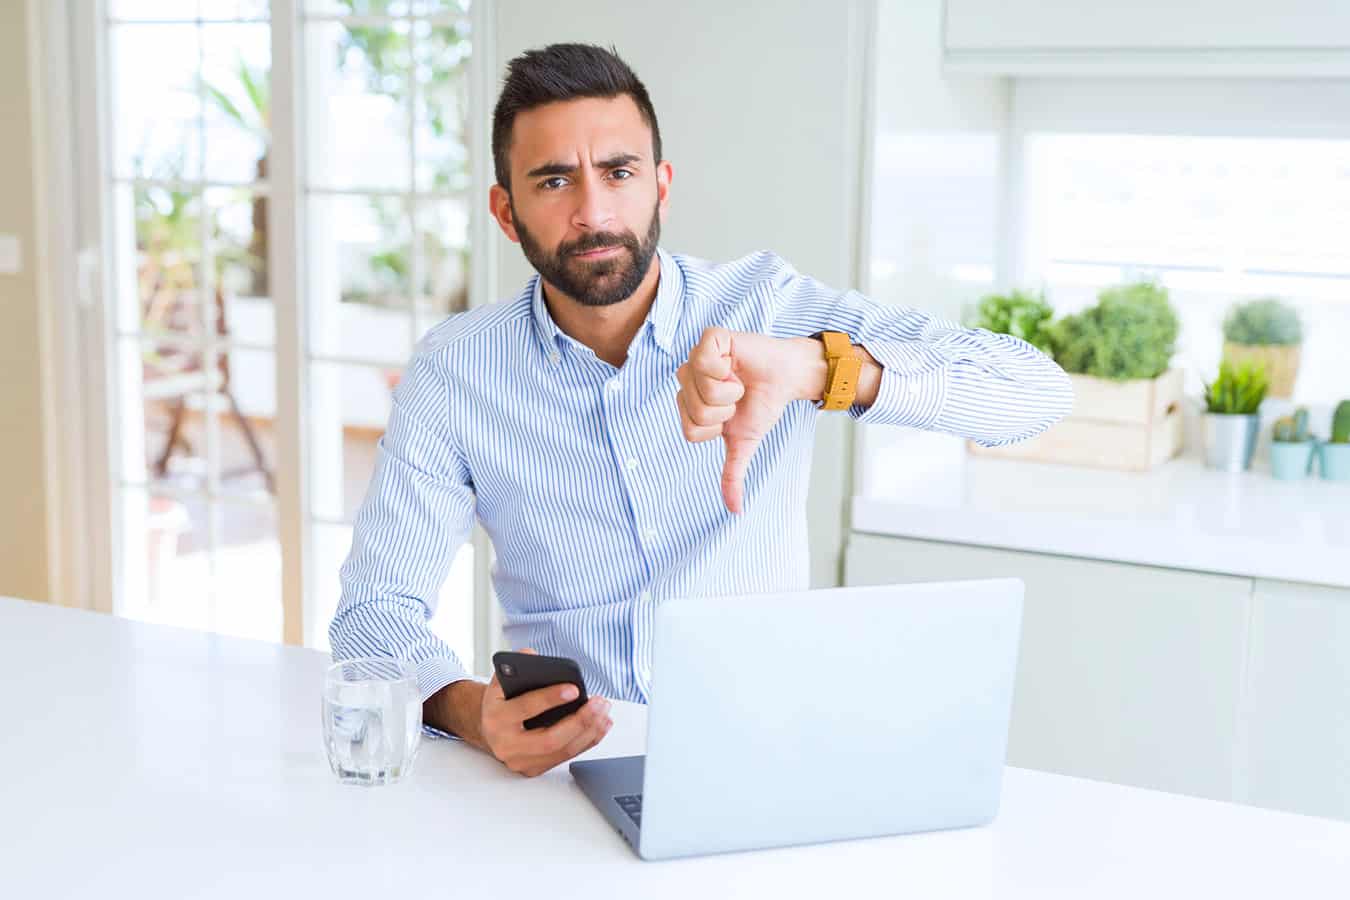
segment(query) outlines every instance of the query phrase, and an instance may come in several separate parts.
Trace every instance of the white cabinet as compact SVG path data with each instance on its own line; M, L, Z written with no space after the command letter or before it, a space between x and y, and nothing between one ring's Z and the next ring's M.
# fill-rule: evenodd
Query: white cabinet
M1009 764L1212 798L1230 798L1234 765L1235 726L1250 590L1248 579L950 544L854 534L848 548L846 581L855 584L1014 576L1026 582L1023 631L1009 740Z
M1009 739L1009 764L1126 784L1350 820L1350 590L854 532L846 552L846 583L858 585L1008 576L1020 577L1026 584L1023 630Z
M1245 795L1237 798L1259 805L1316 815L1350 817L1350 590L1259 579L1255 588L1246 720L1244 726Z
M1350 4L1340 0L1147 0L1123 3L1112 0L946 0L943 36L945 56L948 67L973 67L1013 74L1102 70L1106 68L1149 74L1215 73L1242 74L1242 69L1312 75L1332 74L1327 68L1344 69L1350 50Z

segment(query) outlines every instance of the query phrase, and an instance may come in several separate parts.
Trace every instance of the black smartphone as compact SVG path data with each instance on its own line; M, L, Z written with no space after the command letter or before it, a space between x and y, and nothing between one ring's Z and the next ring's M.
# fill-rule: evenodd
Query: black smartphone
M524 721L525 729L536 729L552 725L584 706L588 698L581 671L577 663L571 658L504 651L493 654L493 664L504 695L508 699L539 688L568 683L574 684L580 692L575 700L557 706Z

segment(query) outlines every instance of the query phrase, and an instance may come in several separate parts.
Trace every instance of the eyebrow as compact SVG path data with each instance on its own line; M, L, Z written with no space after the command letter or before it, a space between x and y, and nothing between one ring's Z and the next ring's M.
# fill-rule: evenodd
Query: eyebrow
M532 169L525 174L530 178L545 176L567 175L575 173L579 167L572 163L550 162ZM640 161L641 157L631 153L622 153L611 156L607 159L598 161L596 167L602 169L610 169L628 165Z

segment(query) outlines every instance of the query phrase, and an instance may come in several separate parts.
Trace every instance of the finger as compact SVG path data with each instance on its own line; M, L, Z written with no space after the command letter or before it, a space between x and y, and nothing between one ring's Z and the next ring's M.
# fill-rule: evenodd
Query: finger
M690 401L688 391L680 391L676 396L677 404L680 411L682 428L687 439L693 442L707 440L720 434L722 429L720 422L715 424L701 425L695 422L688 408Z
M758 444L758 440L739 438L726 440L726 455L721 484L725 505L734 514L743 513L743 483L749 464Z
M723 379L717 379L702 373L693 373L691 379L694 389L701 400L709 405L714 406L734 405L742 398L745 392L744 386L740 380L734 376Z
M527 739L527 745L522 748L525 754L548 757L558 753L581 737L600 728L608 717L610 706L609 701L600 697L590 698L585 706L549 727L532 732Z
M613 721L607 714L603 714L597 720L574 735L559 749L548 753L522 758L520 764L528 773L541 774L563 762L573 758L599 744L612 728Z
M571 684L562 684L540 688L521 694L506 701L503 705L503 714L518 726L525 721L551 709L575 699L579 695L576 686Z
M726 329L713 327L705 330L699 342L691 352L689 362L693 369L715 379L725 379L732 375L732 343L731 332Z

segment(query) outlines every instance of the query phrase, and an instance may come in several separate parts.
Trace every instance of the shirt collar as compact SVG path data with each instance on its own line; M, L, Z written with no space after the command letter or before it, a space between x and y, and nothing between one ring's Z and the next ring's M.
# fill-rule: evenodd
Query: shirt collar
M658 246L659 275L657 293L643 329L649 328L656 343L667 353L673 353L673 339L683 306L684 278L679 265L669 253ZM532 311L536 332L546 353L556 353L559 340L570 340L557 326L548 311L544 298L541 278L537 273L531 283Z

